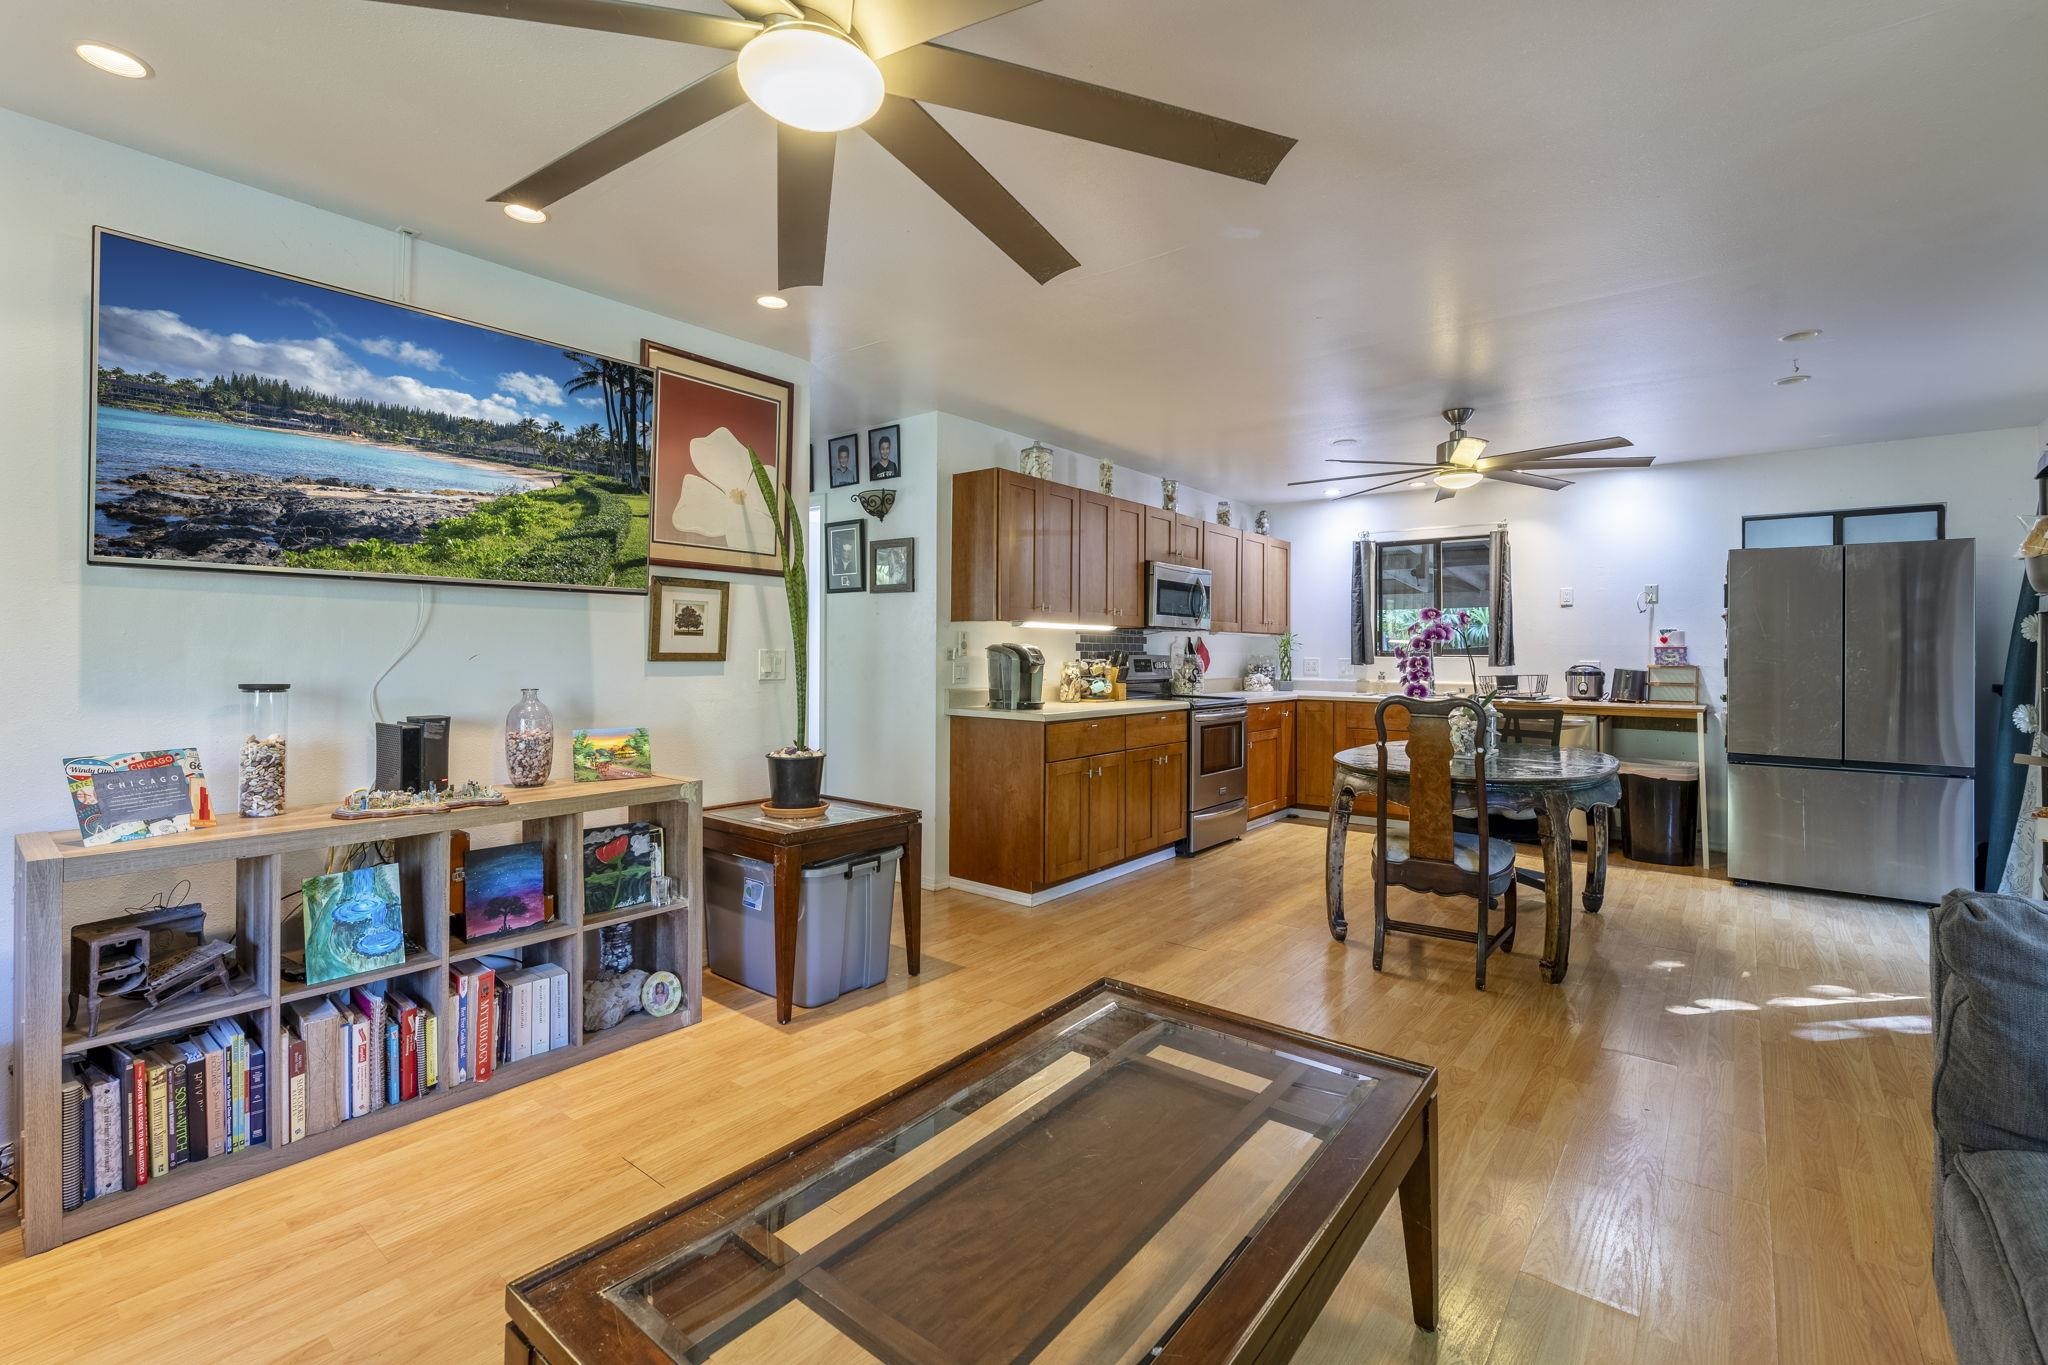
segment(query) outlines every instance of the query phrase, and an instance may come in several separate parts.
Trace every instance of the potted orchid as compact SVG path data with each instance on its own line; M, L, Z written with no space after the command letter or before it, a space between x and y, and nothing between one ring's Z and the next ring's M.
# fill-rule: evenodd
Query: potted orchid
M1491 751L1498 733L1498 718L1490 692L1481 692L1475 651L1485 626L1469 609L1447 611L1434 607L1423 608L1408 633L1405 643L1394 650L1403 684L1402 694L1415 699L1427 698L1434 689L1436 651L1447 647L1465 654L1471 674L1471 695L1484 708L1487 724L1486 746ZM1464 754L1477 748L1476 722L1462 709L1451 716L1454 749Z

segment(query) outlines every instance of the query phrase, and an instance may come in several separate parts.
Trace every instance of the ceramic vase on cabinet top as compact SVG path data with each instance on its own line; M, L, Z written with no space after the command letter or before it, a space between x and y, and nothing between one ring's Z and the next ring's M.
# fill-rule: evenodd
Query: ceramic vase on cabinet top
M1178 481L1174 479L1163 479L1161 484L1162 490L1162 506L1164 510L1171 511L1177 510L1178 495Z

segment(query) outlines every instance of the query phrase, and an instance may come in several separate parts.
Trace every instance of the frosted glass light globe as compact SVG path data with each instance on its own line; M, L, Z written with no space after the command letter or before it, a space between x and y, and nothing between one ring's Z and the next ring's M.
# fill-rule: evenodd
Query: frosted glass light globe
M780 122L810 132L836 132L860 125L880 108L884 94L883 78L877 64L845 35L824 24L803 20L789 20L773 23L741 49L737 64L738 79L749 100Z

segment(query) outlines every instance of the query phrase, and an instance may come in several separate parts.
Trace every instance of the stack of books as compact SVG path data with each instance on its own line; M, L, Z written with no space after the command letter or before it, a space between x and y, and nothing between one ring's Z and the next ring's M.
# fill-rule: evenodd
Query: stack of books
M529 967L511 963L499 968L476 960L452 965L449 976L450 1007L456 1018L456 1082L488 1080L500 1066L568 1046L570 1039L569 977L565 967L550 962Z
M184 1164L222 1156L268 1143L266 1059L256 1025L228 1018L186 1036L97 1049L68 1062L60 1097L62 1132L62 1207L69 1211L94 1198L130 1190L165 1177Z
M287 1101L284 1140L288 1142L327 1131L341 1123L426 1095L439 1084L438 1013L400 985L378 981L327 997L296 1002L285 1007Z

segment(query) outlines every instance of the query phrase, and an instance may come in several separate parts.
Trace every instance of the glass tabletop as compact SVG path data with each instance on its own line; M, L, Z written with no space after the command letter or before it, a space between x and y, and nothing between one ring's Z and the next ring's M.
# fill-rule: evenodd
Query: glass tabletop
M771 835L803 830L825 829L899 817L901 812L841 798L826 798L826 809L817 816L781 817L766 814L759 802L744 802L708 807L703 814L708 819L751 828Z
M770 1183L766 1198L605 1288L603 1295L660 1351L676 1361L834 1360L1142 1362L1278 1208L1312 1162L1379 1082L1369 1074L1149 1009L1142 1002L1108 997L996 1069L785 1189Z

